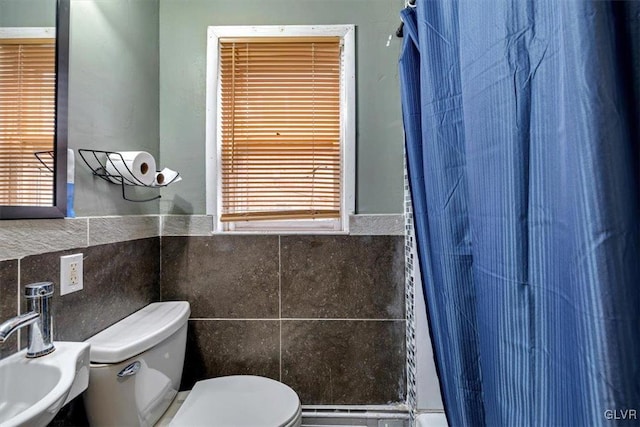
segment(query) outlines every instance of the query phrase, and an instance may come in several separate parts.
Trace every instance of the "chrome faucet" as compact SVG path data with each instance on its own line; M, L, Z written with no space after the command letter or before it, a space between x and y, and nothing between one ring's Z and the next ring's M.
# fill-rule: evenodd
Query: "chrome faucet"
M28 312L9 319L0 325L0 342L4 342L14 331L29 325L27 355L28 359L46 355L54 351L55 349L52 338L52 315L50 307L50 301L54 291L53 283L49 282L41 282L32 284L26 286L25 291L25 296L28 306Z

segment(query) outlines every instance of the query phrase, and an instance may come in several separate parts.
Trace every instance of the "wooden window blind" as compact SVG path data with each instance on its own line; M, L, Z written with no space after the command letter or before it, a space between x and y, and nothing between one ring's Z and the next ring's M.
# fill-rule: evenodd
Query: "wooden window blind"
M51 152L54 148L55 96L55 39L42 39L32 38L14 39L0 39L0 205L53 205L53 174L47 167L53 168L52 157L45 154L41 156L46 166L33 155L37 152Z
M340 37L259 37L255 38L221 38L219 42L220 85L221 187L221 221L339 218L341 206L341 85L342 52Z

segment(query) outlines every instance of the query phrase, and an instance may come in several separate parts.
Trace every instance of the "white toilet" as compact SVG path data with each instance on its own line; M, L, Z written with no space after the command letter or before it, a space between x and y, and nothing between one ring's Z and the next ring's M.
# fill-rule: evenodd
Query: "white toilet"
M92 426L153 426L172 403L178 392L184 361L187 326L190 310L188 302L164 302L151 304L108 328L87 340L91 345L91 364L89 386L83 395L88 419ZM301 423L301 408L298 396L291 388L277 381L257 376L240 375L209 379L197 382L171 422L171 426L195 427L200 426L241 427L299 427Z

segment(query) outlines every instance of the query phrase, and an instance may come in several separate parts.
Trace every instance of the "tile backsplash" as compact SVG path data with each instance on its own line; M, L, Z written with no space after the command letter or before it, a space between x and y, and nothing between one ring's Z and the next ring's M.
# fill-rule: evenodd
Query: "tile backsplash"
M18 314L18 260L0 261L0 321L3 321ZM15 333L4 343L0 343L0 358L6 357L17 350L17 334Z
M50 281L56 284L52 304L54 340L82 341L86 339L151 302L159 300L159 237L151 238L99 245L28 256L20 259L0 262L0 320L4 320L26 310L26 302L23 296L25 286L30 283L45 281ZM60 256L74 253L84 253L84 290L61 296L59 290L60 264ZM0 345L1 356L5 356L17 351L16 340ZM23 346L26 345L26 333L22 333Z
M58 285L52 300L52 308L54 323L54 340L83 341L114 323L152 302L159 300L159 262L157 254L159 250L159 237L92 246L86 248L35 255L23 258L20 262L20 280L22 290L26 284L41 281L50 281L59 284L60 256L82 252L84 260L84 289L61 297ZM27 309L21 289L22 310Z

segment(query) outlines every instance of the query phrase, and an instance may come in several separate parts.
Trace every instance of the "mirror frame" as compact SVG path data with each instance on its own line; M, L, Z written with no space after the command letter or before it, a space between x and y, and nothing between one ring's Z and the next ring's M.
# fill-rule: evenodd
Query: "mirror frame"
M56 110L55 114L54 147L55 158L54 165L54 206L0 206L0 219L21 219L62 218L66 216L67 210L67 154L68 82L70 0L57 0L56 19Z

